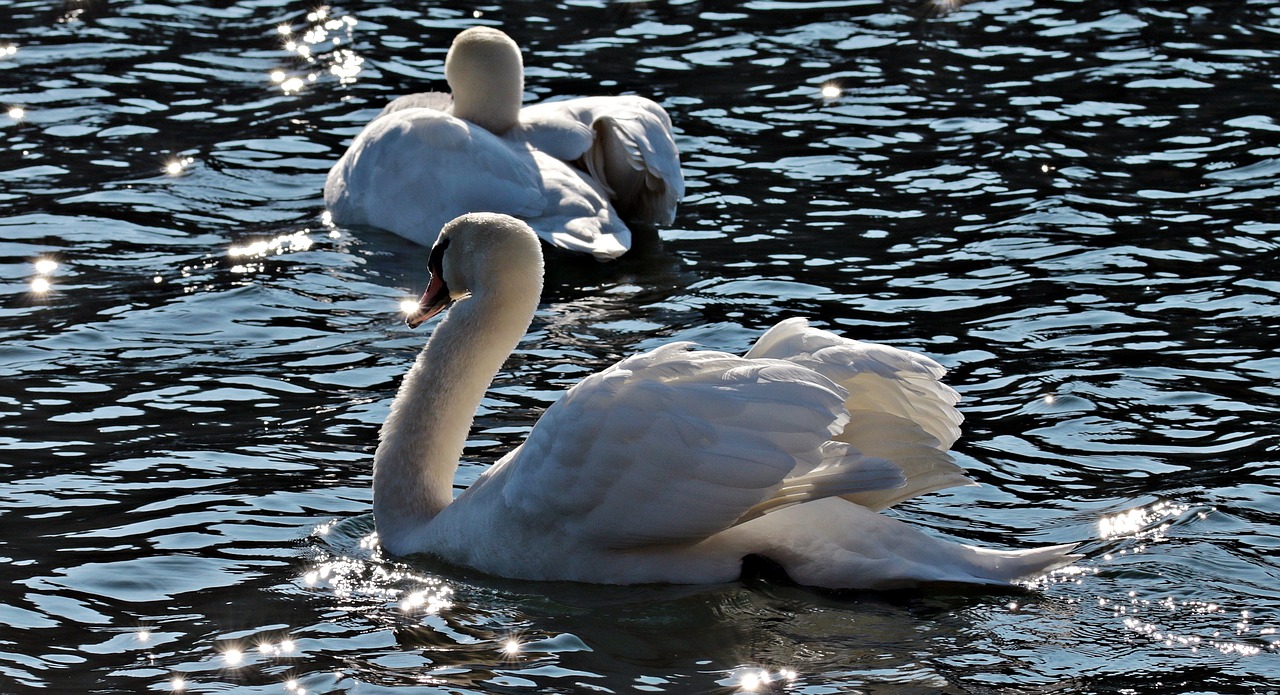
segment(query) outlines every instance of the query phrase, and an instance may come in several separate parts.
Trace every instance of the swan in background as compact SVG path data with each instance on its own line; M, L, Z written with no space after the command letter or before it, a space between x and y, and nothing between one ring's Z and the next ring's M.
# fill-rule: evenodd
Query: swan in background
M539 239L525 223L504 215L478 213L452 220L441 232L429 258L430 280L410 327L449 308L403 381L381 432L373 472L373 511L380 544L396 556L423 553L506 578L604 583L720 583L739 579L745 557L762 555L803 585L841 589L899 588L938 582L1004 584L1072 562L1069 545L1014 551L988 550L941 540L877 511L918 494L970 482L946 453L959 434L958 393L938 381L945 369L926 357L888 346L852 341L791 318L773 327L742 357L674 343L623 360L573 386L541 416L524 443L497 462L454 500L453 480L474 414L490 382L526 331L539 304L543 266Z
M430 93L408 95L392 101L355 139L327 176L324 192L326 205L335 224L377 226L429 247L445 222L470 211L504 212L527 221L548 244L607 260L618 257L630 248L631 232L623 219L649 225L670 224L685 190L670 119L661 105L639 96L590 97L540 103L523 108L523 65L519 47L504 32L488 27L472 27L457 35L446 57L445 75L452 94Z

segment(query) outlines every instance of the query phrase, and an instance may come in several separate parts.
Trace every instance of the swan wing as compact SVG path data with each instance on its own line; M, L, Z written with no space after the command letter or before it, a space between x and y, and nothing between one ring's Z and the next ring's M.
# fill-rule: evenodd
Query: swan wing
M358 134L347 151L330 170L325 185L325 201L335 223L346 225L368 225L385 229L424 245L432 245L440 229L452 218L470 212L500 212L523 218L548 243L608 260L623 254L630 245L630 231L615 218L603 195L570 166L520 144L509 142L477 126L438 109L413 105L430 94L405 97L392 103Z
M407 108L389 112L367 124L329 173L325 185L325 201L335 223L347 225L368 225L385 229L424 245L430 245L446 222L464 213L474 211L502 212L521 217L540 216L545 206L538 178L529 161L520 159L511 148L486 131L432 108Z
M593 97L541 103L525 107L521 113L521 125L515 135L538 149L565 161L577 162L591 177L602 185L624 217L648 224L668 224L673 221L677 205L684 195L684 183L669 116L661 106L651 100L636 96Z
M883 509L904 500L942 488L973 484L946 452L958 437L963 418L955 407L960 395L940 381L947 371L935 361L920 354L885 345L852 340L811 326L803 319L787 319L766 332L748 352L747 357L787 360L822 374L847 390L846 408L851 418L836 440L849 443L865 454L893 461L903 469L908 481L902 488L845 495L846 499L875 510Z
M564 162L532 148L526 150L536 165L545 202L544 212L539 218L526 220L540 237L557 247L573 251L591 254L601 261L607 261L619 257L629 249L631 244L631 231L610 204L605 193L582 172Z
M583 542L616 549L700 541L720 531L781 508L833 494L902 486L903 473L889 462L860 455L843 444L828 442L845 425L844 390L812 370L776 360L750 360L724 353L689 350L689 343L674 343L625 360L579 383L545 412L521 448L487 473L503 492L505 508L527 526L548 525Z

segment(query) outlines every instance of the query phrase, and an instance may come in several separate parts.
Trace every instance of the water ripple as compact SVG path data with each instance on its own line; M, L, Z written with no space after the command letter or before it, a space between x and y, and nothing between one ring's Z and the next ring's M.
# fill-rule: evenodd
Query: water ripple
M1280 15L1273 0L1136 7L1059 0L919 3L754 1L726 8L690 3L388 6L363 0L326 7L275 0L172 5L81 0L54 5L14 2L0 31L0 444L0 579L13 588L0 614L17 632L0 652L0 690L309 692L436 687L458 692L613 690L763 692L1025 690L1029 689L1254 692L1277 680L1278 414L1280 283L1273 269L1280 154L1274 110ZM1083 541L1084 560L1026 592L990 595L829 596L754 578L731 586L607 588L500 581L432 562L386 559L370 542L369 456L397 381L425 337L400 325L397 303L423 290L422 250L384 232L332 228L320 217L323 176L350 138L394 95L444 88L443 60L452 35L475 22L503 26L524 45L528 99L606 92L650 94L672 113L690 192L677 219L634 255L606 267L551 263L546 296L531 329L483 402L458 480L463 486L523 438L537 414L571 383L634 351L684 339L739 352L778 317L801 314L848 335L920 349L948 365L968 421L955 455L981 484L904 503L894 513L939 534L994 547Z

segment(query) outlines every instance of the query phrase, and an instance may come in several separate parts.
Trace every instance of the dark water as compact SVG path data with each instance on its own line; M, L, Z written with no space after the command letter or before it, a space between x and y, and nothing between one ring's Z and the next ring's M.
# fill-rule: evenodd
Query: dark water
M0 692L733 692L755 687L789 693L1273 692L1280 681L1280 354L1280 114L1280 0L1173 2L1005 0L929 10L908 2L430 3L355 1L325 7L289 0L17 2L0 6L0 147L0 679ZM495 384L476 423L460 485L517 442L559 389L627 354L679 338L739 352L778 317L800 314L848 335L922 350L948 365L968 419L957 457L984 486L932 495L899 508L897 515L965 542L1013 547L1081 540L1087 558L1028 593L828 596L761 581L704 588L608 588L504 581L386 559L367 545L371 448L397 382L427 334L401 327L396 302L424 286L424 252L384 232L327 228L321 220L323 176L351 136L393 95L442 87L442 59L453 34L478 20L502 26L525 47L528 97L635 92L660 100L676 121L690 191L675 223L611 266L557 258L536 324Z

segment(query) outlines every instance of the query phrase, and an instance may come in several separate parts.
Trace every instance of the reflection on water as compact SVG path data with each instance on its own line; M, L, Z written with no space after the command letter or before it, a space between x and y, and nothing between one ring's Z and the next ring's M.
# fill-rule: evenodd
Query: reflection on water
M1143 6L1058 0L969 2L525 3L483 7L360 0L326 7L289 1L9 3L0 17L0 527L0 620L13 629L0 652L0 691L309 693L383 690L753 692L1266 691L1280 676L1280 577L1272 554L1280 538L1279 281L1269 255L1279 249L1280 127L1275 115L1280 7L1272 0ZM1086 559L1022 592L831 596L756 578L716 587L599 587L502 581L435 563L384 558L369 539L369 462L397 382L428 334L404 329L397 307L426 284L424 251L386 232L335 228L321 215L323 176L353 135L395 95L443 88L443 57L454 33L479 21L503 26L525 49L528 100L606 92L652 94L674 116L689 190L675 226L637 235L636 251L612 265L551 256L544 307L482 404L458 480L463 486L524 437L535 415L571 383L633 352L678 339L739 352L776 319L798 314L851 336L919 349L949 366L967 421L956 455L981 486L947 490L893 512L949 538L1000 547L1083 541Z

